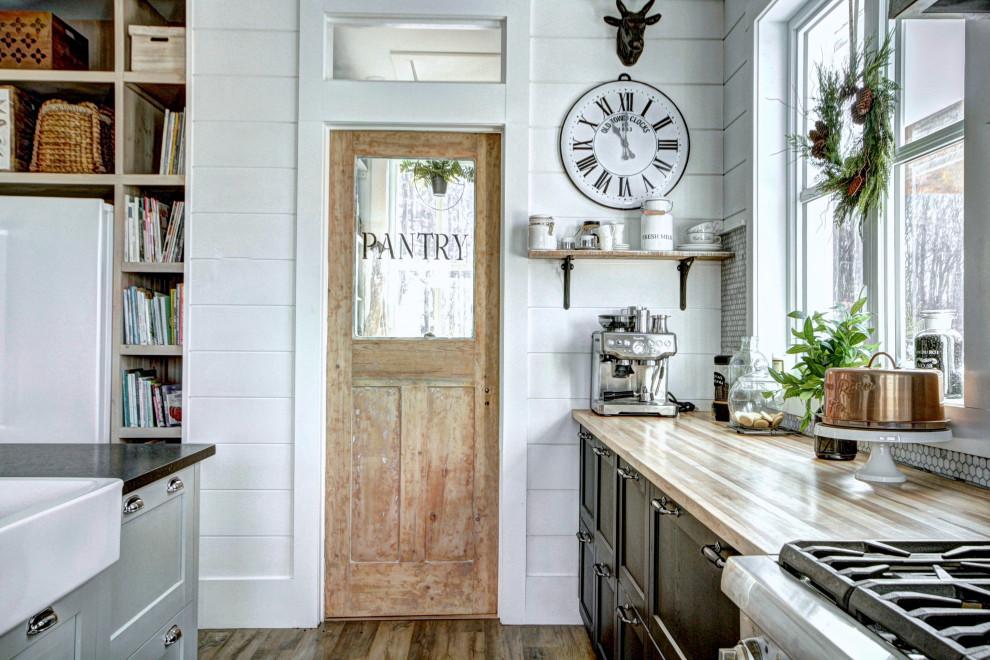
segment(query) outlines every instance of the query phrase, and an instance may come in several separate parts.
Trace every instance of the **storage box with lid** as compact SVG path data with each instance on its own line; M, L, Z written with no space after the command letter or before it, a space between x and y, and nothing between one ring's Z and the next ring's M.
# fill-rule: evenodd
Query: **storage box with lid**
M185 72L186 32L184 27L151 26L129 25L128 30L131 42L130 71L175 73Z
M51 12L6 10L0 12L0 68L15 69L87 70L89 62L89 46L87 38Z
M39 105L38 99L32 94L11 85L0 85L0 171L28 171L32 156L32 146L34 137L35 123Z

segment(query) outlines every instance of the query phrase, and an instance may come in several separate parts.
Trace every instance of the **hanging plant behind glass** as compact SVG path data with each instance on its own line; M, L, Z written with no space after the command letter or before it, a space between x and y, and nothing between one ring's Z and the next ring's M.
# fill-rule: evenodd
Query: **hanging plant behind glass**
M473 181L475 172L474 167L455 160L405 160L400 163L400 172L404 173L411 172L414 179L430 185L435 196L442 196L446 194L448 183L460 180Z
M845 68L837 69L819 66L817 70L819 93L814 102L812 113L816 119L815 126L807 135L793 134L788 136L788 142L798 154L813 161L820 168L816 187L831 198L835 224L840 225L852 221L862 225L882 204L888 190L895 144L895 138L892 125L897 85L884 74L893 48L889 33L879 49L856 50L853 38L850 62ZM851 121L863 129L844 150L841 139L847 115Z

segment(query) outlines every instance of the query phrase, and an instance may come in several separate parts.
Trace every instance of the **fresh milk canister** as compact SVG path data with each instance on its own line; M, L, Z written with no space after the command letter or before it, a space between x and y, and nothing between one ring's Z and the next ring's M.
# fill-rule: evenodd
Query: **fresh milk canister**
M652 198L644 201L641 212L641 249L647 251L653 251L674 250L674 234L672 208L672 202L666 198Z

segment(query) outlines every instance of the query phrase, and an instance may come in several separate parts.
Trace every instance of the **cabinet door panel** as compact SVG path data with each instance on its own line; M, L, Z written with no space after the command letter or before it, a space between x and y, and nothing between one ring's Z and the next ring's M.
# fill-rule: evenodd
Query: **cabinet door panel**
M596 485L597 457L594 452L597 442L590 433L582 428L579 433L580 451L580 473L579 477L580 483L580 518L587 527L593 530L595 526L595 507L597 496Z
M598 489L598 496L596 522L596 530L608 545L610 551L614 552L616 543L617 489L616 456L612 451L602 445L599 450L597 473Z
M648 636L645 621L641 614L641 610L634 605L628 591L620 584L618 591L618 602L616 610L616 627L617 657L621 660L647 660L653 657L654 647Z
M596 561L594 565L595 579L595 622L593 639L596 650L601 658L608 660L615 658L615 623L616 619L615 610L617 599L616 589L617 585L614 570L614 556L610 547L600 535L596 535L595 551Z
M652 635L666 657L677 657L674 645L687 660L707 660L718 656L718 648L733 646L739 640L739 610L722 592L720 587L722 572L704 553L704 548L717 549L723 559L735 554L699 521L654 488L653 519L651 533L652 549L648 623Z
M626 594L640 610L645 610L649 565L649 527L650 523L649 506L650 483L630 466L620 459L617 471L618 475L618 535L617 558L618 578Z
M595 597L595 582L596 576L594 571L595 557L595 551L594 536L582 522L578 533L579 553L579 608L582 619L587 630L592 634L594 629Z
M128 660L183 660L195 658L197 651L197 634L195 618L195 608L193 604L189 604L186 608L162 625Z

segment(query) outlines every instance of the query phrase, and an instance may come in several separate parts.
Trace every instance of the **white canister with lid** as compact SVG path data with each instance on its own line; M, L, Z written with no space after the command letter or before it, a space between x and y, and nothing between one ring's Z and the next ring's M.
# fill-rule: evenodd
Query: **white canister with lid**
M674 234L672 208L672 202L665 198L652 198L644 201L641 212L641 249L647 251L653 251L674 250Z
M532 215L529 219L529 236L528 245L530 250L551 250L556 249L557 245L554 235L554 221L551 215Z

